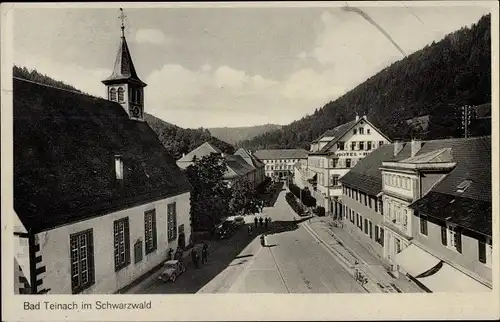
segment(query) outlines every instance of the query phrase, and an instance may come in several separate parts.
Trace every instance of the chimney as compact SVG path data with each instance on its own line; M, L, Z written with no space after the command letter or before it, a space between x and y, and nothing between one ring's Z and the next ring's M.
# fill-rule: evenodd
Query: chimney
M422 142L420 140L416 139L412 139L411 144L411 157L415 156L421 148L422 146Z
M403 148L403 142L399 141L395 141L394 144L394 156L396 156L400 153Z
M356 116L355 120L356 122L359 121L359 116L356 112Z
M185 157L186 154L184 153L182 153L182 157Z

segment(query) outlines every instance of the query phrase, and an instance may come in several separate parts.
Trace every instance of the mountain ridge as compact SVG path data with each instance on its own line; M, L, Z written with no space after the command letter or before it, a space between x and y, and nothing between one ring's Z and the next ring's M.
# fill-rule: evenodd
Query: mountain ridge
M208 128L211 135L223 141L227 142L231 144L235 144L240 141L245 140L249 140L258 135L263 134L270 131L279 129L283 126L281 125L270 123L261 125L240 127L218 127Z

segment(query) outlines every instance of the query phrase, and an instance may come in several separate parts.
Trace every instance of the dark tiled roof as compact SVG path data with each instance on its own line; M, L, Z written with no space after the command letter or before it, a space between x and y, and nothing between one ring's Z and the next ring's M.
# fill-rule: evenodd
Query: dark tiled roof
M118 50L112 75L102 82L105 84L109 84L126 80L130 81L134 81L146 87L146 84L142 81L141 81L137 75L131 56L125 37L121 37L120 45Z
M247 174L255 169L253 166L248 164L241 156L237 155L227 155L225 158L228 168L232 170L235 174L236 175L225 175L224 178L226 179L243 176Z
M319 142L322 138L327 137L331 137L335 138L332 140L336 141L337 140L345 134L351 127L355 125L356 121L354 120L338 126L332 129L326 131L317 139L313 142Z
M258 150L254 153L256 157L261 160L272 159L303 159L307 158L308 151L301 149L277 149L273 150Z
M454 196L433 191L426 195L409 206L409 207L429 216L451 223L453 223L471 230L488 236L492 236L492 204L489 202Z
M432 188L432 191L453 195L466 198L491 202L491 137L476 137L478 138L436 140L424 142L422 147L418 155L445 148L451 148L451 153L453 160L456 164L455 168L440 182ZM465 180L472 180L472 184L462 193L457 192L457 186Z
M173 195L188 192L191 188L186 178L165 149L151 128L144 122L130 120L121 105L110 101L17 79L13 79L14 187L14 208L26 228L36 232L105 214ZM124 165L124 176L123 185L116 182L113 156L121 154Z
M264 164L258 160L259 159L246 150L242 148L239 148L234 154L234 155L238 155L242 157L246 162L255 168L265 167L264 166Z
M382 191L382 177L380 167L382 166L382 162L391 161L403 160L411 155L410 144L404 144L403 149L399 152L397 156L394 156L394 144L386 144L376 149L359 161L356 164L349 172L339 179L342 183L354 188L361 190L370 195L376 195Z

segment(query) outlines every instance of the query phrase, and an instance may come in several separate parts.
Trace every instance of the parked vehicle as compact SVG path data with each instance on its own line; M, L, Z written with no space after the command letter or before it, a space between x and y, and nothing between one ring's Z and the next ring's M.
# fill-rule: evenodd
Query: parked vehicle
M240 216L239 216L237 217L236 217L233 224L236 229L238 229L242 227L243 225L244 227L245 222L244 217Z
M158 279L163 281L165 282L170 281L175 282L176 278L187 270L185 268L179 260L169 260L164 263L164 269L163 271L158 278Z

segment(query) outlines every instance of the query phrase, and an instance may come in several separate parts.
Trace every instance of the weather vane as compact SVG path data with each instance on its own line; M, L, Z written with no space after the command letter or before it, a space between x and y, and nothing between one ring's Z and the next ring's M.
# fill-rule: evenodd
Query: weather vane
M122 37L124 37L124 30L125 26L124 25L124 21L126 17L124 13L122 8L118 9L120 10L120 16L117 18L121 19L121 25Z

